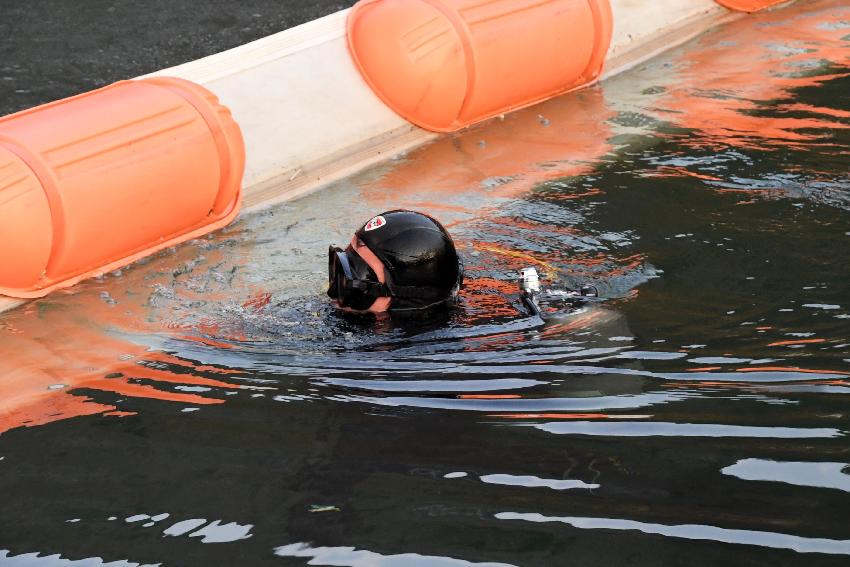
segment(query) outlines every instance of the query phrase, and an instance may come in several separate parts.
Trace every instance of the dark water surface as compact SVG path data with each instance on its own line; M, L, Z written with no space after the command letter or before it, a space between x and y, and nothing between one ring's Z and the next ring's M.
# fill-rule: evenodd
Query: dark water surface
M850 8L838 0L813 0L732 23L612 81L449 137L311 196L251 217L215 235L0 317L0 564L13 566L176 565L326 565L360 567L499 565L847 565L850 558ZM338 317L322 298L328 242L343 243L358 224L376 212L397 206L427 210L445 222L455 236L469 271L462 307L443 322L378 322L367 327ZM551 287L596 284L605 299L576 312L560 312L542 326L522 309L513 283L517 269L536 265Z

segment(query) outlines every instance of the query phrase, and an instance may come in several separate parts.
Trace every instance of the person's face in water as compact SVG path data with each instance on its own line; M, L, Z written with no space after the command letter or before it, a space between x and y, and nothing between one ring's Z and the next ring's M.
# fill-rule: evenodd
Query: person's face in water
M345 249L330 246L328 259L329 279L328 294L339 309L349 313L393 314L420 313L446 307L455 297L462 281L462 269L453 241L446 230L434 219L426 215L410 211L399 210L386 212L371 219L361 226Z
M346 250L335 247L329 248L329 282L328 295L333 299L336 306L345 312L362 314L371 313L387 313L392 302L386 287L386 271L384 265L370 249L355 234Z

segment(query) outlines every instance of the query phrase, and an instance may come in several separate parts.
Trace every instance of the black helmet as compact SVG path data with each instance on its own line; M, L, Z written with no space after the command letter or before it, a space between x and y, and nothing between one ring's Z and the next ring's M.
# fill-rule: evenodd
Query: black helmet
M387 311L418 310L445 304L455 298L462 281L463 269L451 237L440 223L428 215L407 210L393 210L374 217L364 224L355 234L350 245L344 250L332 247L329 251L329 296L337 301L340 306L356 310Z

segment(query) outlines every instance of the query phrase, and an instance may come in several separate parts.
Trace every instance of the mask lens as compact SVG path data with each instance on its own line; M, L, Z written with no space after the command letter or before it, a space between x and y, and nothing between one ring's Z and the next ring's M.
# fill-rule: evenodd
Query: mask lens
M327 293L332 299L336 299L338 294L336 283L337 265L336 252L340 249L330 246L328 252L328 288Z
M347 290L351 288L351 284L353 281L353 275L344 252L341 248L330 246L328 253L328 274L329 282L327 294L330 297L337 300L341 305L345 305ZM345 284L348 279L349 285Z
M350 249L346 250L331 246L328 255L328 270L329 284L327 293L330 298L336 300L340 307L348 307L355 310L366 310L370 308L376 298L355 287L355 282L363 280L378 281L373 272L357 253Z

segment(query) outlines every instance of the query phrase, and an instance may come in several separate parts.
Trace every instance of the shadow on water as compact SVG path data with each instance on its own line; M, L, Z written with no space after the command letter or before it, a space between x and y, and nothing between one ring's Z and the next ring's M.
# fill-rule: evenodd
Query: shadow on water
M847 396L850 392L850 241L848 163L850 100L850 10L836 1L803 1L794 7L740 20L605 85L565 97L438 141L318 194L243 220L227 230L0 318L0 489L6 497L0 521L0 565L274 564L371 566L426 565L688 564L845 563L850 552ZM447 222L466 261L468 280L460 306L443 320L363 323L339 317L323 298L326 244L344 242L360 220L394 206L427 210ZM593 282L605 299L574 311L555 311L545 325L523 310L513 281L518 268L535 265L553 288Z

